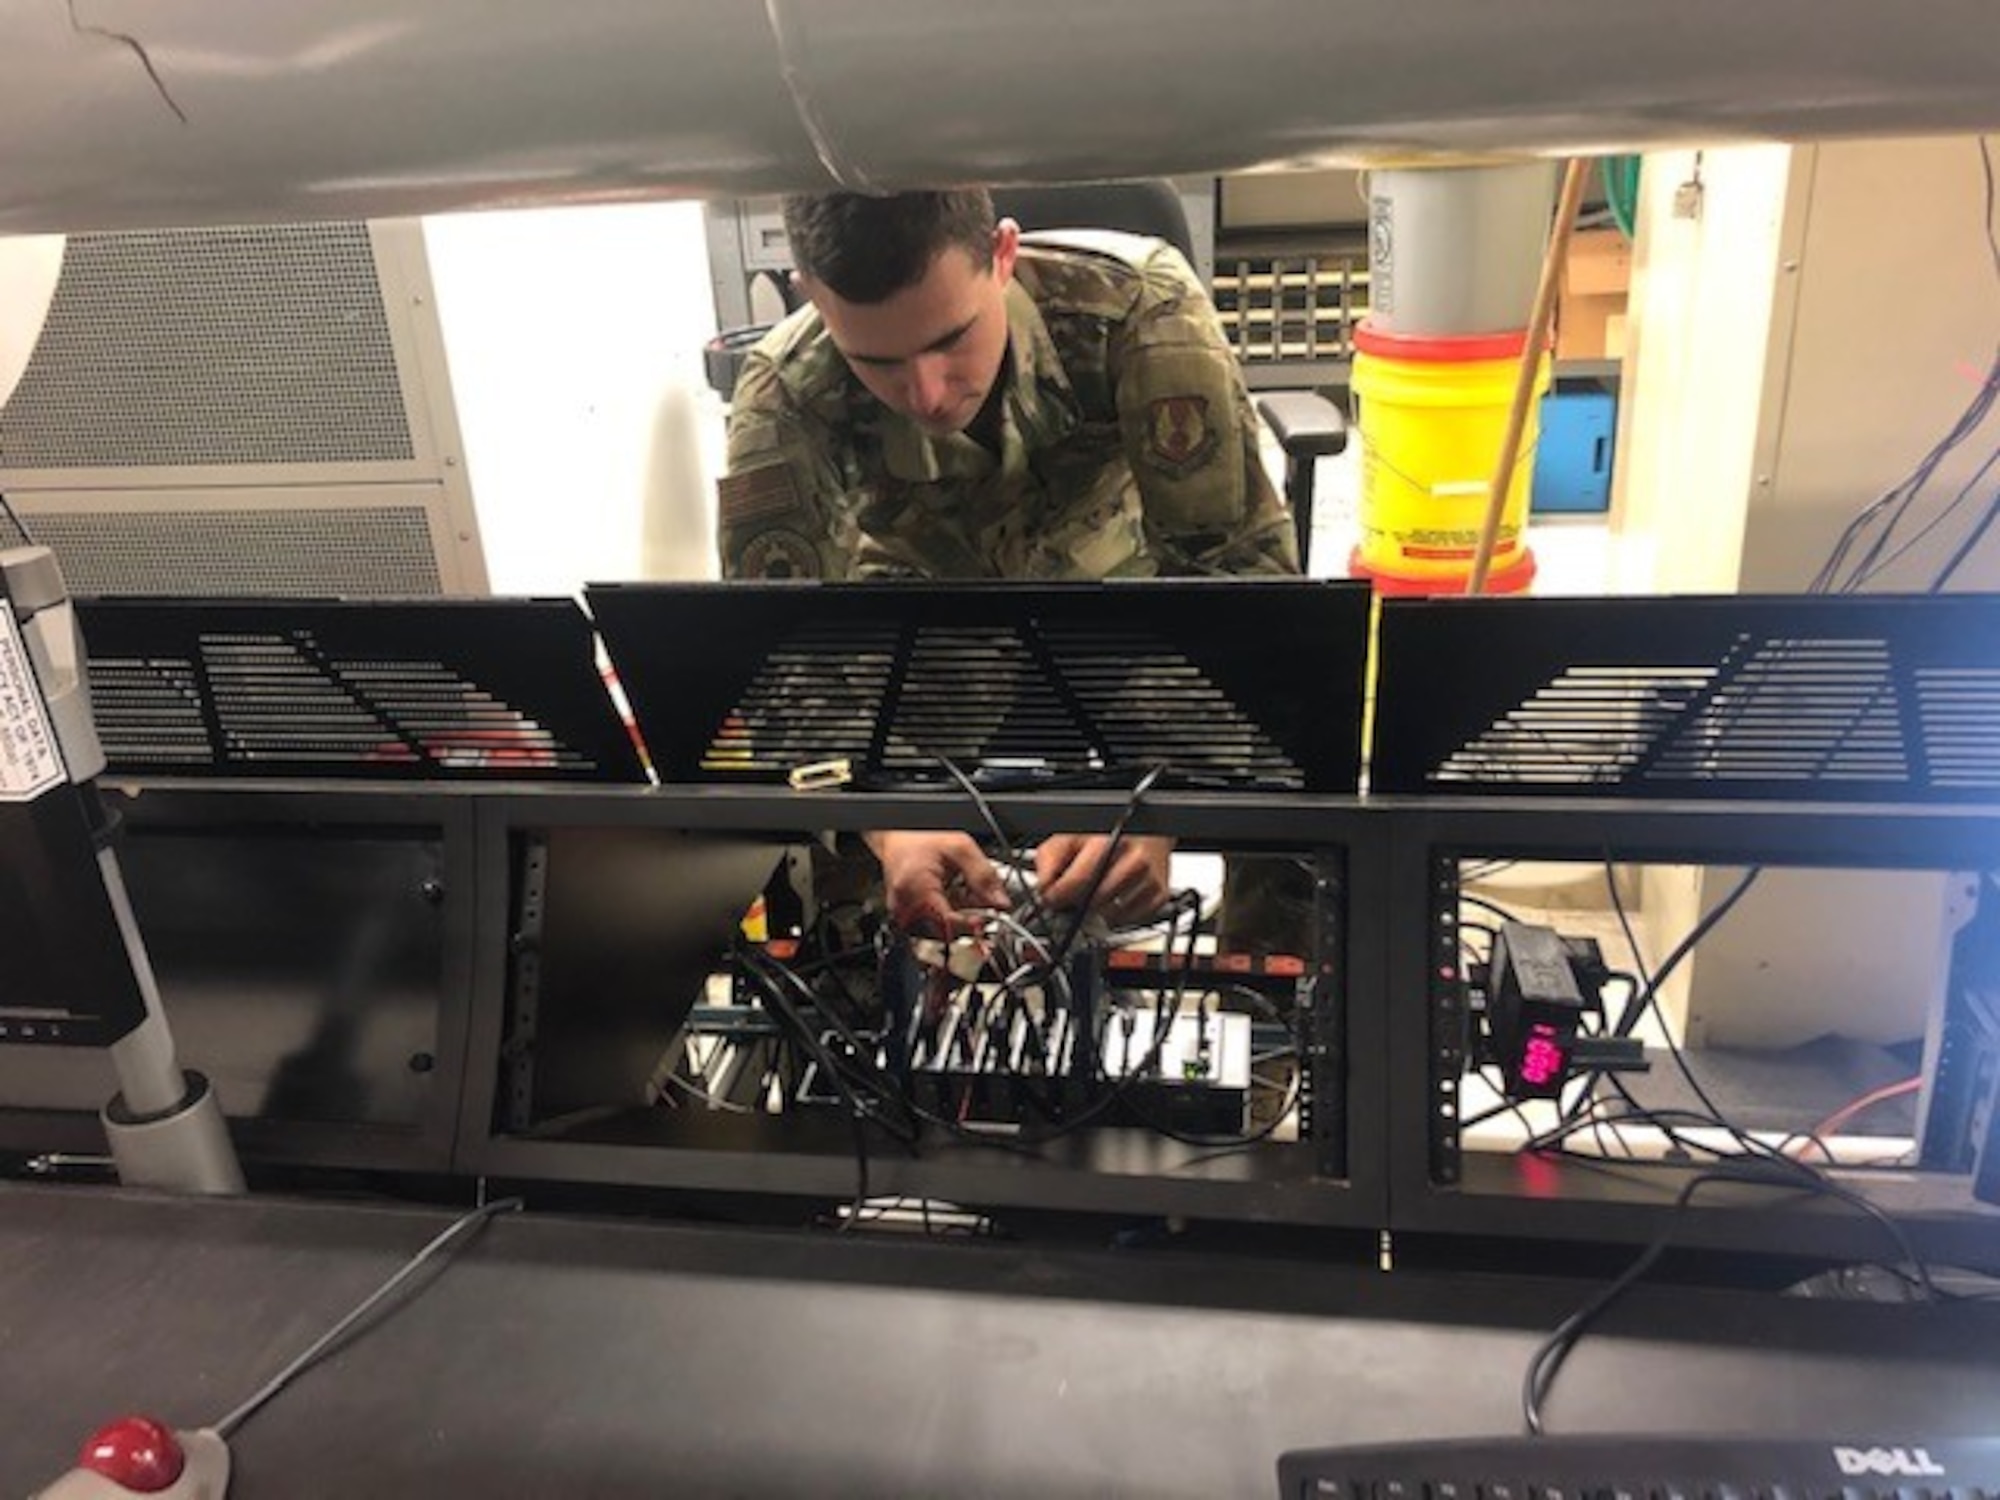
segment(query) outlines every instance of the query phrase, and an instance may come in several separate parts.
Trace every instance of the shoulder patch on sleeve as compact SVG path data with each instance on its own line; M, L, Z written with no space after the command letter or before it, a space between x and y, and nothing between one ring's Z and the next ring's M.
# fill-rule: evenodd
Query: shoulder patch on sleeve
M1203 395L1183 394L1155 398L1147 407L1143 456L1152 467L1171 478L1186 478L1209 463L1218 452L1219 434L1209 411L1209 400Z
M815 579L824 576L824 567L819 551L799 532L783 527L776 527L756 533L746 542L738 554L735 576L748 579Z
M828 564L810 535L812 515L790 466L771 463L723 477L718 484L718 528L726 576L741 578L817 578L827 576Z
M718 486L720 522L729 527L750 527L797 511L800 501L797 484L789 468L782 464L771 464L722 477Z

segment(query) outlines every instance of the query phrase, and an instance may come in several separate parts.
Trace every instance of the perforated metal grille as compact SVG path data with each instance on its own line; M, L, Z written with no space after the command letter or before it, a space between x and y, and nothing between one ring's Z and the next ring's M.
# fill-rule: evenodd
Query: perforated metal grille
M866 751L887 696L897 656L898 632L888 625L815 624L765 658L739 704L723 720L700 762L702 770L727 775L737 773L775 774L801 765Z
M634 745L613 710L597 670L588 623L571 600L377 601L79 600L95 714L110 767L116 774L631 781L644 779Z
M996 772L1028 763L1047 775L1121 780L1140 766L1163 767L1163 785L1238 790L1353 791L1358 781L1361 689L1370 596L1365 585L1288 578L1053 584L862 583L591 586L586 598L663 781L777 782L815 762L846 759L857 777L899 786L953 785L939 759Z
M1034 651L1019 634L1006 628L938 628L916 632L909 644L908 663L881 761L889 772L935 772L940 755L963 761L1034 758L1074 768L1105 763L1085 720L1060 699L1057 679L1039 672Z
M1066 623L1051 623L1044 632L1064 682L1096 727L1113 761L1160 761L1202 780L1239 780L1265 785L1294 787L1303 785L1303 772L1220 685L1173 646L1147 633L1115 630L1085 630Z
M1518 792L1615 789L1625 796L1955 800L2000 797L2000 598L1960 597L1396 602L1385 608L1373 786L1389 793L1440 789Z
M19 470L386 462L411 460L413 446L367 227L359 222L72 236L50 314L27 373L0 416L0 467Z
M134 595L429 597L444 592L429 521L421 505L205 511L91 512L37 511L25 522L36 542L54 549L72 592L87 595Z
M1918 703L1931 780L1944 787L1989 789L2000 788L2000 667L1921 669L1916 675Z
M214 741L203 723L195 663L186 660L118 657L91 661L91 690L113 709L99 719L107 757L121 761L164 759L188 764L219 751L222 759L280 769L336 763L386 764L428 762L451 768L513 767L525 770L588 770L591 763L526 714L500 701L437 662L329 657L310 632L288 634L218 634L205 637L199 669L208 686ZM200 728L202 755L196 756L196 729Z
M1657 737L1687 702L1715 676L1712 668L1627 668L1586 666L1567 670L1439 763L1433 780L1461 785L1496 779L1555 785L1616 783L1638 766Z
M154 766L181 767L204 765L212 759L211 741L198 676L189 662L168 659L94 658L88 662L93 714L101 741L109 757Z
M1651 781L1684 780L1756 781L1901 780L1909 771L1886 646L1880 641L1784 641L1764 646L1725 683L1706 693L1717 677L1715 668L1577 668L1568 671L1438 766L1436 781L1477 782L1491 777L1548 784L1612 784L1634 774Z
M1746 640L1747 659L1671 731L1645 774L1651 779L1704 779L1750 781L1901 781L1909 772L1887 644L1880 640L1785 639L1754 646Z
M882 622L869 627L809 625L771 654L720 726L701 761L703 771L764 779L816 761L844 758L901 777L936 777L941 756L960 762L1034 761L1060 772L1096 771L1110 766L1164 763L1186 781L1302 788L1305 772L1207 674L1170 643L1138 630L1087 631L1072 625L902 627Z

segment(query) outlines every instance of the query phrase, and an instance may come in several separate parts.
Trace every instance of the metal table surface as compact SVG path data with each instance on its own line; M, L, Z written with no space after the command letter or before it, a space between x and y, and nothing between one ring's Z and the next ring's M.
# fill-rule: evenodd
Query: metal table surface
M912 1242L529 1213L497 1219L404 1301L239 1429L231 1496L658 1496L669 1495L1260 1496L1275 1492L1275 1457L1291 1446L1515 1432L1521 1371L1534 1345L1590 1288L1541 1278L1395 1272L1177 1252L1056 1250L988 1242ZM215 1420L359 1301L453 1217L442 1210L264 1198L194 1203L98 1187L0 1187L0 1492L16 1494L59 1473L87 1431L115 1414L147 1410L184 1427ZM1992 1431L2000 1394L1992 1309L1847 1304L1716 1290L1642 1287L1580 1344L1548 1407L1552 1430L1740 1431L1877 1438Z

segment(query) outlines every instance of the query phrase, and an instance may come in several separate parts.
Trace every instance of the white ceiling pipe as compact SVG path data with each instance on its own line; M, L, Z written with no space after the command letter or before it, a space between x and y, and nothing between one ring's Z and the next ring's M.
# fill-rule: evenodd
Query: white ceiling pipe
M23 236L0 240L0 407L4 407L24 374L52 304L62 265L65 239L61 236Z
M0 7L0 232L389 215L501 204L737 194L845 183L884 188L953 181L1039 181L1390 158L1411 152L1586 151L1675 142L1969 131L2000 126L2000 11L1981 0L1229 0L1013 0L1002 6L952 0L6 0Z

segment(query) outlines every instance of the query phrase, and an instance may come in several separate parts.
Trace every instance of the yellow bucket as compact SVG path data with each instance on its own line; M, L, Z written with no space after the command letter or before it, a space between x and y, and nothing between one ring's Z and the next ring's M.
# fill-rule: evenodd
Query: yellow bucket
M1512 401L1524 333L1473 337L1405 338L1381 334L1364 327L1356 335L1351 387L1358 400L1362 455L1359 513L1361 539L1350 560L1350 573L1371 578L1382 592L1453 592L1462 587L1470 572ZM1541 397L1550 385L1550 363L1543 356L1497 536L1486 589L1497 594L1525 589L1534 575L1534 561L1522 538L1529 503Z

